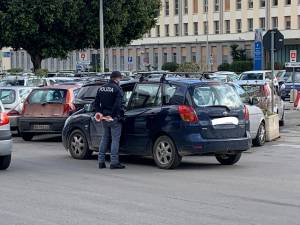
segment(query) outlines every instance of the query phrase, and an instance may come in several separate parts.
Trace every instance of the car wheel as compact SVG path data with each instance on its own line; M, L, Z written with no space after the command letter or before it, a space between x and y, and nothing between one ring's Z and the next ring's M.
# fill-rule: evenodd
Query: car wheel
M75 159L79 159L81 160L89 158L92 154L92 151L89 150L89 148L87 140L85 134L80 130L74 130L71 134L68 140L68 145L71 156Z
M7 155L9 156L0 156L0 170L5 170L10 166L11 160L11 155Z
M220 164L221 163L223 165L233 165L235 164L240 160L242 153L235 153L233 154L218 154L217 153L216 158Z
M33 139L34 135L35 134L29 133L22 133L21 135L24 141L31 141Z
M259 127L256 138L253 140L253 144L256 146L263 146L265 144L266 140L266 131L265 124L262 122Z
M153 149L153 157L156 164L159 168L164 169L173 169L177 167L178 167L181 162L181 156L179 155L174 143L168 136L160 136L155 142Z

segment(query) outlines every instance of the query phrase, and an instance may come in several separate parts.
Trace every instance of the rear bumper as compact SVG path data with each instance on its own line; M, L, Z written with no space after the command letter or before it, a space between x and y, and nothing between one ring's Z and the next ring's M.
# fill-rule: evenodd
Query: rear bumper
M6 156L11 154L12 152L12 140L10 139L8 140L0 140L0 156Z
M14 130L18 128L18 121L20 117L21 116L9 116L10 124L11 129Z
M18 126L21 133L39 133L44 134L42 133L49 134L61 134L62 131L66 120L68 118L62 117L64 118L34 118L20 117L18 122ZM40 128L38 129L33 126L36 125L49 126L49 128Z
M247 137L231 139L202 139L201 135L199 134L191 134L184 137L184 141L176 144L180 155L182 156L191 155L203 155L219 153L234 152L238 151L239 152L245 151L251 148L252 142L250 132L247 131Z

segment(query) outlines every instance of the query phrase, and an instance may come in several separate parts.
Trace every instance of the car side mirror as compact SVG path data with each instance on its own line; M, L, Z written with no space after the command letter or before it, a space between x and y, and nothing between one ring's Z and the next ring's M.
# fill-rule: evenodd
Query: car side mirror
M259 103L259 102L258 98L254 97L253 97L251 98L250 99L250 104L253 105L258 105Z
M88 103L90 104L85 104L84 106L84 110L87 112L93 112L94 108L92 103Z

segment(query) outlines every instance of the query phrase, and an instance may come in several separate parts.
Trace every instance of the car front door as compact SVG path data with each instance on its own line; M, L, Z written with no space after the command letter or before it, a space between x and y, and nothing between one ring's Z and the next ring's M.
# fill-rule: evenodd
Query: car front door
M149 148L151 141L151 134L155 132L160 126L158 122L161 111L161 85L158 83L141 83L136 85L135 89L133 92L128 106L128 110L125 114L125 118L123 130L122 144L124 152L136 155L145 155L149 154Z

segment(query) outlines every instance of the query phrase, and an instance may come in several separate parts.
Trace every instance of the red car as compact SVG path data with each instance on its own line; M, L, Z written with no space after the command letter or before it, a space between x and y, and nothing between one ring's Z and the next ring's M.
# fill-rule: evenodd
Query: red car
M30 141L35 135L42 134L61 134L65 121L72 113L76 111L75 104L74 106L73 101L81 86L73 85L56 85L58 86L53 86L34 89L30 94L24 103L24 105L21 118L19 120L19 127L20 133L22 137L25 141Z

